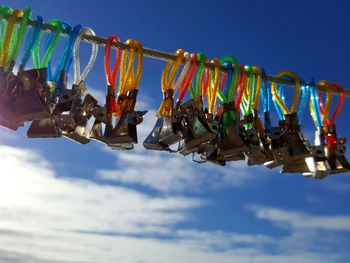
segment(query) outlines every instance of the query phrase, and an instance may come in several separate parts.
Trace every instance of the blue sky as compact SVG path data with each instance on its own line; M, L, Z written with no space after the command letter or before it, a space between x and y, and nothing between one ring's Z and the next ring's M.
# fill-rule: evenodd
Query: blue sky
M243 163L233 163L224 167L197 164L186 158L166 153L148 152L140 145L131 152L113 151L94 141L84 147L64 139L27 139L25 127L14 133L0 127L0 164L2 168L0 190L0 261L11 262L242 262L347 262L349 257L350 235L350 209L348 205L350 194L350 182L349 173L330 177L322 181L310 180L298 175L286 175L260 167L248 167ZM313 78L337 82L350 89L348 71L350 66L349 5L348 1L338 1L332 4L328 1L175 1L68 1L57 1L2 1L2 5L18 8L32 7L34 16L41 14L45 20L58 18L73 25L78 23L93 28L100 37L116 34L123 40L130 38L138 39L146 47L172 52L181 47L190 52L204 51L211 58L232 55L236 56L241 64L260 65L271 75L285 69L293 70L306 80ZM164 62L146 58L141 82L138 108L150 110L139 130L139 142L149 133L155 122L154 112L161 100L160 77ZM103 50L100 48L97 61L86 81L91 93L103 99L106 85L102 64ZM349 99L336 123L339 136L349 136ZM306 112L303 125L306 135L313 136L313 126ZM82 60L88 60L89 45L82 44Z

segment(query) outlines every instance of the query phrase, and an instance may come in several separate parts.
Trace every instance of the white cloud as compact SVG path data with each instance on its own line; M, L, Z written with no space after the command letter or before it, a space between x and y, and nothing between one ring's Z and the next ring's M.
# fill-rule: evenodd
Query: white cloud
M279 237L256 233L241 233L178 228L176 223L191 220L193 209L206 204L203 200L170 195L164 196L152 196L127 188L99 184L89 181L58 176L44 156L36 151L5 146L0 146L0 164L2 168L0 190L0 262L118 262L209 262L237 262L241 263L250 262L260 263L271 262L342 262L347 255L332 253L320 243L323 236L316 231L310 232L310 226L306 224L301 231L292 224L288 224L291 234ZM271 222L286 221L285 216L261 216L257 207L251 206L258 219L272 218ZM325 244L332 245L337 235ZM269 251L273 246L274 252Z
M350 215L309 215L311 214L295 211L291 211L280 209L267 207L256 205L248 205L247 208L255 212L257 217L257 218L264 219L276 224L276 225L294 229L297 230L318 230L341 231L350 231Z
M203 201L193 198L171 197L153 197L130 189L105 185L100 185L84 180L57 177L51 166L41 155L34 151L26 149L18 149L6 146L0 146L0 166L2 170L0 189L0 228L9 228L13 230L24 230L23 228L35 229L44 227L53 229L70 230L80 230L129 233L168 232L170 226L187 219L187 210L203 205ZM58 220L60 225L55 225Z
M325 182L321 184L323 188L327 189L327 191L331 191L340 194L348 194L350 191L350 185L349 181L347 177L342 175L342 177L336 177L338 176L332 177L334 176L327 178L327 182L326 180L324 180ZM349 174L345 174L343 175L347 175Z

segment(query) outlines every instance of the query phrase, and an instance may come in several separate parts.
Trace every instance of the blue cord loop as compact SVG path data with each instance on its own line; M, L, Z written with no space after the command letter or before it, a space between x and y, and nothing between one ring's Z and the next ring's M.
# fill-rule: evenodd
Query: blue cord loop
M262 74L262 83L261 92L261 96L263 103L263 111L266 112L270 112L271 90L267 88L267 79L265 70L261 68Z
M319 128L323 126L321 114L319 104L319 98L318 94L316 90L315 83L314 79L312 79L309 86L311 101L313 107L315 112L316 120L316 126Z
M301 86L301 98L300 103L297 114L298 114L299 125L301 122L302 116L302 112L303 114L305 108L308 101L309 95L309 88L306 84L305 81L301 80L302 85Z
M262 77L262 83L260 95L263 102L263 109L265 117L264 120L264 125L266 133L269 133L271 130L271 121L269 117L271 101L271 90L268 88L267 79L266 73L264 69L262 68L261 67Z
M62 72L62 70L67 73L68 72L73 60L73 48L79 33L82 27L82 26L78 24L73 29L73 30L70 30L69 38L66 44L66 46L64 52L64 57L61 58L59 65L59 68ZM60 74L61 73L56 71L56 77L59 77ZM67 26L71 29L71 28L68 24Z
M48 81L55 83L55 90L53 95L56 96L59 91L63 86L64 79L62 79L62 74L64 74L63 77L68 72L73 60L73 48L76 40L78 36L79 32L82 27L81 25L77 25L73 28L67 23L63 22L64 29L68 34L68 39L65 44L64 50L61 56L55 71L52 75L51 62L49 62L48 67ZM54 36L48 35L46 42L46 48L49 46Z
M22 71L25 67L31 55L33 50L39 39L41 28L42 30L43 21L43 17L41 16L37 16L34 28L31 31L28 35L25 42L24 54L21 60L21 64L20 68Z

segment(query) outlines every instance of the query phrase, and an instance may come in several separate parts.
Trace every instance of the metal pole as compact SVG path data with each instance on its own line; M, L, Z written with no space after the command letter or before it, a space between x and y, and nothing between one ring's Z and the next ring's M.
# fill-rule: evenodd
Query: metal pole
M176 55L166 52L143 47L143 52L144 56L161 60L166 61L172 60L176 60ZM278 83L290 87L294 87L295 84L293 80L282 78L277 78L271 75L267 75L267 81L271 83L272 82ZM100 37L99 36L83 35L83 41L91 43L95 43L101 46L105 46L106 42L106 38ZM113 43L113 47L124 50L129 48L129 46L123 42ZM54 26L44 23L42 29L49 32L54 32L57 30ZM324 92L328 90L325 87L321 86L316 86L316 89ZM205 67L213 69L214 65L209 62L205 64ZM35 20L29 20L29 25L33 27L35 24ZM350 90L345 90L345 97L350 97ZM227 67L221 66L221 71L227 71ZM336 95L339 94L335 91L331 91ZM22 18L18 18L18 22L20 22ZM67 32L64 32L64 35L67 36ZM7 19L10 17L4 17ZM307 86L310 83L306 83Z

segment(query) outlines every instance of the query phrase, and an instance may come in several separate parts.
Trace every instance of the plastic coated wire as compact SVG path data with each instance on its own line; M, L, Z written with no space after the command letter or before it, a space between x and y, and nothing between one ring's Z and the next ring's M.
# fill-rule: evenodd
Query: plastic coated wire
M143 47L143 52L144 56L161 60L168 61L170 60L175 61L176 59L176 55L170 53ZM284 78L280 78L268 75L267 74L266 78L269 83L273 82L284 85L290 87L295 87L295 82L292 80ZM105 46L106 42L106 38L103 38L98 36L94 36L86 34L87 35L83 35L82 40L89 43L93 43L97 44L101 46ZM118 43L113 43L113 47L123 50L131 48L126 43L120 42L116 42ZM42 29L44 31L48 31L55 32L56 28L49 24L44 23ZM327 87L319 85L316 85L316 89L320 91L327 92ZM210 62L206 62L205 67L209 68L214 69L214 64ZM350 97L350 90L345 90L344 88L344 93L346 97ZM33 27L35 24L35 20L29 20L29 25ZM227 72L228 69L224 66L221 66L221 71ZM5 14L4 17L5 19L9 19L9 16ZM336 95L340 95L334 90L331 91ZM19 22L23 19L18 17L17 22ZM64 35L67 36L67 32L64 32ZM305 83L305 85L310 85L310 83ZM184 58L183 63L187 62Z

